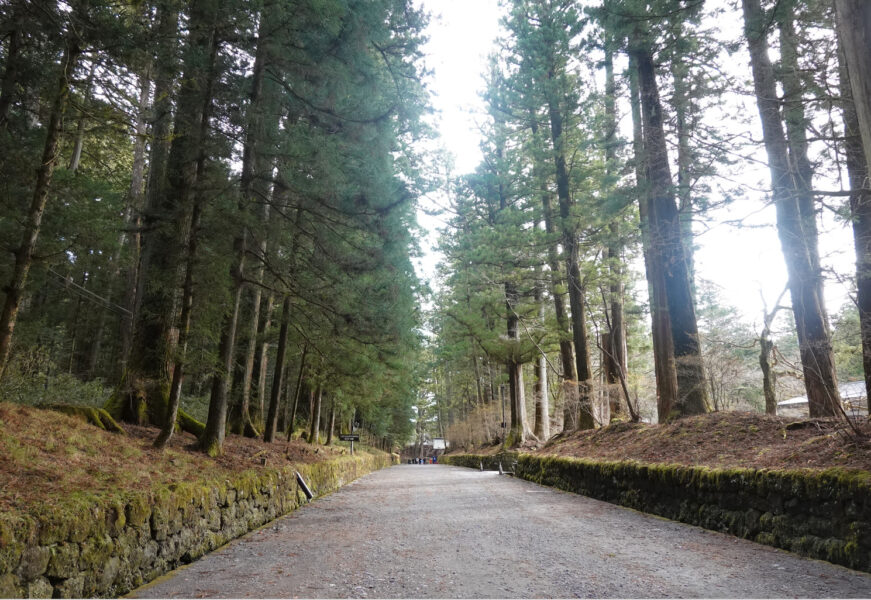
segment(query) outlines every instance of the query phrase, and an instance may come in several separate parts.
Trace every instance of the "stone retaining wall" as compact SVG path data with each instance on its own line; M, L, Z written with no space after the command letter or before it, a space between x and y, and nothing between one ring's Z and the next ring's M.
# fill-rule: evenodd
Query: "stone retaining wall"
M599 462L561 457L506 453L494 456L456 455L440 457L440 462L474 468L496 469L500 461L505 470L514 470L516 476L538 483L714 530L725 532L807 556L871 572L871 474L833 469L821 471L800 470L790 471L739 469L720 469L626 462Z
M316 497L331 492L367 473L396 463L396 455L362 455L278 470L247 471L230 480L201 483L177 483L155 491L127 494L114 500L100 500L84 495L71 497L62 507L39 507L33 517L0 514L0 597L117 597L258 527L297 508L305 500L293 472L298 469Z

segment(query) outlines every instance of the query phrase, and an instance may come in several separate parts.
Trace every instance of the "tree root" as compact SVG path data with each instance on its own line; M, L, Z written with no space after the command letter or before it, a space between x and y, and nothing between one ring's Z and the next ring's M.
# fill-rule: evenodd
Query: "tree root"
M107 411L102 408L63 404L46 404L38 406L39 408L56 411L82 420L101 429L115 433L126 433L123 429Z
M260 438L261 434L256 428L251 421L251 419L244 419L244 424L243 435L248 438L254 438L252 439Z
M191 416L179 407L176 423L178 427L183 431L190 433L198 438L205 432L205 424L199 421Z

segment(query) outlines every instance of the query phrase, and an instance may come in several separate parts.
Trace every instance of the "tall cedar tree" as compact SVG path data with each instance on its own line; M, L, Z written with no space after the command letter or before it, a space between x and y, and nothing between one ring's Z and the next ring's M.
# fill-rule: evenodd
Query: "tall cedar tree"
M811 416L830 416L839 414L840 402L829 330L822 295L821 275L816 247L815 229L809 230L806 226L808 218L802 211L805 184L801 182L801 174L796 172L789 158L790 149L781 118L774 70L768 55L768 20L758 0L742 0L746 36L749 47L754 86L771 176L772 190L777 212L777 226L789 277L789 285L800 350L801 359Z

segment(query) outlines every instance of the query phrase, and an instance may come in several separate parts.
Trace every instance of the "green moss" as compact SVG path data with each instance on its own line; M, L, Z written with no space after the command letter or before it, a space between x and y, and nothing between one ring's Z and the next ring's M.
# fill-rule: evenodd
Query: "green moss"
M24 597L24 591L18 577L10 573L3 574L0 574L0 598L19 598Z
M111 432L124 433L123 429L116 421L109 412L104 409L100 408L96 409L99 415L101 423L102 423L105 429Z
M125 507L125 516L127 524L132 527L137 527L147 522L151 515L152 509L151 500L144 495L137 494L129 498Z
M181 430L192 434L198 438L205 432L205 424L196 419L183 410L178 409L177 423Z
M91 538L81 544L80 568L90 570L100 570L113 554L114 548L114 544L112 540L108 535L96 538Z
M200 450L208 456L214 458L220 456L221 452L221 448L216 440L210 440L204 443L201 441Z
M101 535L107 530L104 510L102 505L95 496L85 493L76 493L67 497L63 504L39 507L33 511L34 519L39 522L38 540L40 544L47 545L68 541L79 542L91 535Z
M47 574L49 577L62 578L67 578L75 576L79 571L79 561L80 549L78 544L72 543L63 543L51 547L51 557L48 565Z
M14 515L0 515L0 573L12 571L18 566L23 551L26 545L33 543L35 524L30 517Z
M294 470L305 471L307 479L314 482L320 494L331 492L362 473L392 464L394 458L387 454L361 453L354 457L346 456L333 461L287 468L249 471L218 482L202 481L181 482L145 493L105 494L100 497L80 493L67 496L61 505L39 507L32 520L0 514L0 573L13 572L20 564L23 550L42 540L49 540L47 573L57 585L55 594L120 595L143 581L143 575L154 576L174 567L184 554L190 560L221 545L229 539L297 506ZM154 538L162 539L177 530L174 540L182 545L175 548L172 559L159 559ZM231 526L219 531L214 530L223 525L220 506L230 503L227 513L235 509L237 498L245 506ZM3 584L17 596L27 592L19 580L7 577ZM146 574L139 570L146 564L152 565Z
M859 546L856 540L849 540L844 546L843 550L845 555L851 564L857 564L859 557Z

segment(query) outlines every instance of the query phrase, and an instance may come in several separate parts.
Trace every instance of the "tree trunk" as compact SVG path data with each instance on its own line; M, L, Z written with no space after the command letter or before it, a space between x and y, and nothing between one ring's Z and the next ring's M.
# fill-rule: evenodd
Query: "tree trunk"
M527 438L527 423L522 368L522 363L518 361L516 357L512 355L506 363L509 382L510 416L510 430L508 436L510 446L522 444ZM505 286L507 317L507 331L508 339L516 343L518 339L518 319L516 312L517 294L513 285L506 282ZM517 350L513 347L512 353Z
M225 316L219 347L219 356L220 364L213 375L208 416L205 432L200 439L200 447L203 451L211 456L221 455L225 433L228 408L228 379L233 367L233 353L242 293L243 288L241 284L243 264L240 260L234 267L232 275L233 279L238 282L235 291L229 314Z
M321 415L322 389L321 385L318 385L316 394L312 389L312 409L310 415L310 421L309 444L319 444L319 428Z
M533 168L536 172L536 178L539 182L539 193L541 200L546 234L551 241L547 248L547 264L549 268L550 290L553 301L558 330L561 363L563 380L572 383L564 386L565 390L572 388L573 403L576 403L576 383L577 379L571 340L571 326L565 308L565 292L562 288L564 282L559 260L559 243L555 224L550 190L541 166L535 161ZM534 137L538 132L537 123L533 117L531 121L531 127Z
M763 394L765 402L765 413L769 415L776 415L777 410L776 393L776 374L771 361L774 345L770 338L770 332L766 327L760 337L760 349L759 362L763 377Z
M289 420L287 431L287 441L290 441L294 430L299 400L302 389L303 377L306 366L306 359L308 348L307 344L303 348L303 353L300 362L300 367L293 397L293 405Z
M59 142L63 127L63 117L68 104L71 79L82 50L76 28L71 28L66 40L64 53L61 62L61 73L56 84L40 165L37 171L31 202L26 216L24 229L20 244L14 251L15 260L11 280L5 289L6 297L0 317L0 380L2 380L9 359L12 337L26 282L33 258L33 254L40 231L53 174L59 160ZM78 7L74 7L74 13L80 13L83 17L87 11L87 2L83 0Z
M166 446L175 430L180 403L181 391L184 375L185 359L191 322L193 305L193 271L197 254L198 234L203 199L198 197L193 209L191 220L191 230L189 235L186 260L185 277L183 286L181 314L179 320L179 336L177 348L177 355L172 372L172 377L165 420L158 436L154 442L154 447L160 449Z
M852 89L842 49L838 48L841 101L844 122L846 163L851 190L850 205L856 262L857 307L859 312L864 372L866 389L866 397L871 404L871 190L868 183L868 172L864 158L864 152L857 115L852 99Z
M275 436L282 383L281 377L285 360L290 320L291 305L290 296L286 295L283 301L281 323L274 370L274 374L267 417L264 432L264 441L272 442Z
M284 401L282 407L279 411L279 417L277 425L277 431L286 432L287 428L294 396L293 392L294 390L291 379L291 367L289 361L285 363L282 376Z
M536 376L534 392L535 396L535 424L533 433L542 442L547 441L550 437L550 423L547 373L547 360L544 355L540 355L536 367Z
M473 365L473 370L475 374L476 382L476 387L479 400L478 405L479 415L481 419L482 430L484 435L484 442L489 443L492 439L487 417L487 412L484 407L488 404L484 389L482 382L483 375L479 367L477 353L472 353Z
M155 90L153 135L146 204L143 220L142 244L133 305L133 335L129 343L129 358L122 356L127 363L120 385L107 405L107 410L117 419L138 423L148 422L160 426L164 423L170 385L169 372L173 302L175 291L173 284L181 250L180 241L187 239L186 216L192 207L203 102L195 86L190 79L180 90L174 139L170 145L171 108L176 68L174 46L171 42L178 34L179 15L172 2L160 2L157 6L157 34L168 43L159 46L155 69ZM211 48L211 37L201 10L192 14L190 45L197 50L190 50L186 61L193 62L195 53L200 70L205 60L199 58ZM173 167L171 182L169 176L170 154Z
M676 58L670 64L674 87L672 102L675 114L677 142L677 197L681 236L693 300L695 302L696 293L694 278L695 274L694 251L695 247L692 226L695 207L692 198L691 172L692 160L690 145L690 131L688 121L691 109L689 94L688 64ZM682 24L677 24L678 29L675 34L680 40L684 35Z
M609 275L609 295L610 309L609 330L607 334L607 344L603 345L607 354L604 372L608 395L610 419L624 414L620 400L621 395L614 390L626 374L627 358L623 309L623 244L620 228L620 213L608 224L609 234L607 252ZM606 42L605 55L606 84L605 95L606 134L605 141L606 175L609 179L617 177L617 123L616 92L611 45Z
M277 57L273 41L275 23L280 22L280 17L276 14L278 3L267 3L261 14L253 71L245 141L243 148L242 169L240 181L241 193L240 213L250 211L255 205L260 207L260 222L265 226L269 220L269 203L273 148L269 145L278 127L281 111L276 108L279 97L278 84L265 74ZM261 336L260 321L262 290L259 285L255 285L252 292L252 317L241 392L242 402L241 418L245 421L251 421L250 395L257 349L259 348L258 407L257 420L263 419L266 390L266 345ZM243 232L243 237L250 236L252 244L265 256L267 245L265 227L262 232ZM262 262L257 262L254 268L253 279L262 284L264 271ZM269 315L264 322L268 328Z
M67 326L71 336L70 351L67 364L67 373L71 375L73 374L76 362L75 360L78 348L79 333L79 329L82 307L84 301L82 296L77 297L72 317ZM83 270L79 287L83 289L87 289L88 279L88 270Z
M661 285L668 310L676 373L678 397L666 415L666 421L708 412L706 382L690 281L681 235L679 215L674 195L662 118L662 111L650 47L642 42L631 49L638 70L643 126L644 153L647 173L647 217L650 228L651 262L657 271L661 270L662 277L655 276L651 284L655 289Z
M572 342L571 324L565 309L565 293L562 289L563 281L559 258L559 240L556 229L550 189L541 165L535 160L533 167L539 186L546 234L550 240L547 250L547 263L549 268L550 290L553 299L559 339L560 359L562 368L563 414L563 430L574 430L577 426L578 389ZM530 121L533 136L538 136L538 124L534 114Z
M336 413L336 403L335 396L332 396L330 400L330 408L329 415L328 419L329 423L327 430L326 439L326 445L331 445L333 442L334 431L335 427Z
M258 342L257 357L255 361L255 371L258 375L257 392L257 402L249 407L251 419L255 421L262 419L264 414L263 405L266 394L270 345L268 334L272 326L272 317L275 306L274 295L270 292L267 296L265 311L261 311L261 318L257 336Z
M629 61L630 102L633 125L633 151L635 159L636 190L639 196L639 213L642 245L648 289L648 295L651 314L651 328L657 398L657 408L658 422L664 423L677 399L677 384L667 304L663 296L664 284L661 271L653 259L651 231L646 198L648 185L645 152L643 142L643 127L638 79L637 61L630 54Z
M153 227L158 223L155 215L165 195L167 166L171 143L172 103L174 85L177 74L176 54L179 14L171 2L158 3L158 22L156 34L162 41L158 46L154 66L154 99L151 107L152 119L148 168L144 206L135 206L130 222L135 224L134 233L131 237L131 266L128 272L124 303L131 315L121 322L121 348L118 366L118 381L123 382L126 376L134 337L134 327L137 322L145 284L143 273L149 269L150 258L144 252L142 226ZM146 130L144 122L148 95L147 77L143 75L140 94L140 114L139 119L142 123L141 133L143 142ZM131 199L136 180L131 177ZM140 194L141 187L135 193ZM141 205L141 197L137 197Z
M260 343L258 336L260 324L260 310L262 294L262 287L256 284L252 291L251 311L249 323L248 342L241 385L241 403L238 407L238 412L231 421L231 430L237 434L241 434L249 427L253 427L249 411L255 361ZM254 278L262 282L263 272L260 268Z
M853 102L855 108L867 171L871 174L871 4L865 0L835 0L838 29L848 70Z
M746 35L749 45L756 100L762 124L763 136L771 174L773 196L776 207L778 232L789 275L789 285L797 331L810 415L814 417L840 414L840 401L826 314L820 293L820 271L814 266L813 250L809 243L810 233L803 228L805 222L799 205L800 191L797 186L795 174L790 167L787 142L781 122L773 68L769 60L765 17L758 0L742 0Z
M148 106L151 85L147 68L139 75L140 93L137 105L137 114L134 126L133 155L130 183L125 203L122 229L118 237L118 244L112 259L113 268L107 296L112 298L120 286L124 291L123 307L129 312L120 316L119 331L121 339L119 358L109 375L116 378L114 383L119 383L126 368L126 358L129 354L130 335L132 334L133 301L135 297L136 272L138 266L140 246L139 215L143 207L143 193L145 180L147 123L144 116ZM87 374L89 380L95 378L102 339L107 317L106 311L101 311L94 340L89 351ZM130 250L129 264L125 274L122 270L122 255L128 243Z
M85 109L90 99L92 85L96 66L96 62L92 62L89 71L82 97L82 105L79 110L73 148L68 166L68 170L74 173L77 171L80 165L83 148L85 123Z
M565 415L572 419L564 426L564 430L571 429L573 425L581 429L589 429L595 426L592 407L592 371L587 339L584 291L579 269L579 250L577 240L577 228L571 214L572 201L570 195L569 180L566 162L562 115L555 99L549 98L548 106L556 174L557 192L559 201L562 235L562 242L566 265L568 291L571 314L571 325L575 354L575 362L578 384L578 410L571 415Z
M184 267L185 271L181 302L181 313L179 319L179 335L171 382L165 419L160 432L154 443L155 448L164 448L170 440L178 420L181 392L183 382L187 347L192 317L194 285L193 275L197 257L200 224L203 206L206 200L204 192L200 189L196 191L190 222ZM209 73L205 83L199 135L199 139L205 141L208 136L209 124L211 117L212 99L216 74L215 69L218 47L217 39L213 38L209 64ZM196 167L196 182L202 181L205 175L206 159L206 146L201 142ZM191 433L203 433L198 430Z
M813 192L813 167L808 157L807 126L802 95L804 86L800 78L800 68L798 60L797 36L794 27L794 8L789 2L778 4L776 11L779 31L781 60L778 72L784 92L782 102L788 150L789 166L792 173L792 182L795 187L802 228L806 236L805 242L813 269L821 274L821 267L818 246L818 230L816 220L815 198ZM819 298L824 301L822 275L817 280Z
M267 142L266 136L268 128L273 125L277 127L277 112L268 108L275 97L276 89L273 84L267 85L264 73L273 59L270 36L266 34L276 21L272 13L277 7L277 2L267 6L261 14L261 18L252 79L252 86L245 140L243 150L239 212L245 214L255 202L261 202L267 197L269 176L264 171L271 168L271 160L263 158L261 145ZM235 241L235 257L233 287L236 304L233 316L225 322L225 331L229 346L221 349L227 353L221 360L229 367L232 363L238 307L244 282L246 255L252 237L244 224ZM216 392L226 394L226 385L214 388ZM262 409L264 391L257 399ZM277 365L279 376L281 366ZM226 397L223 402L226 407Z

